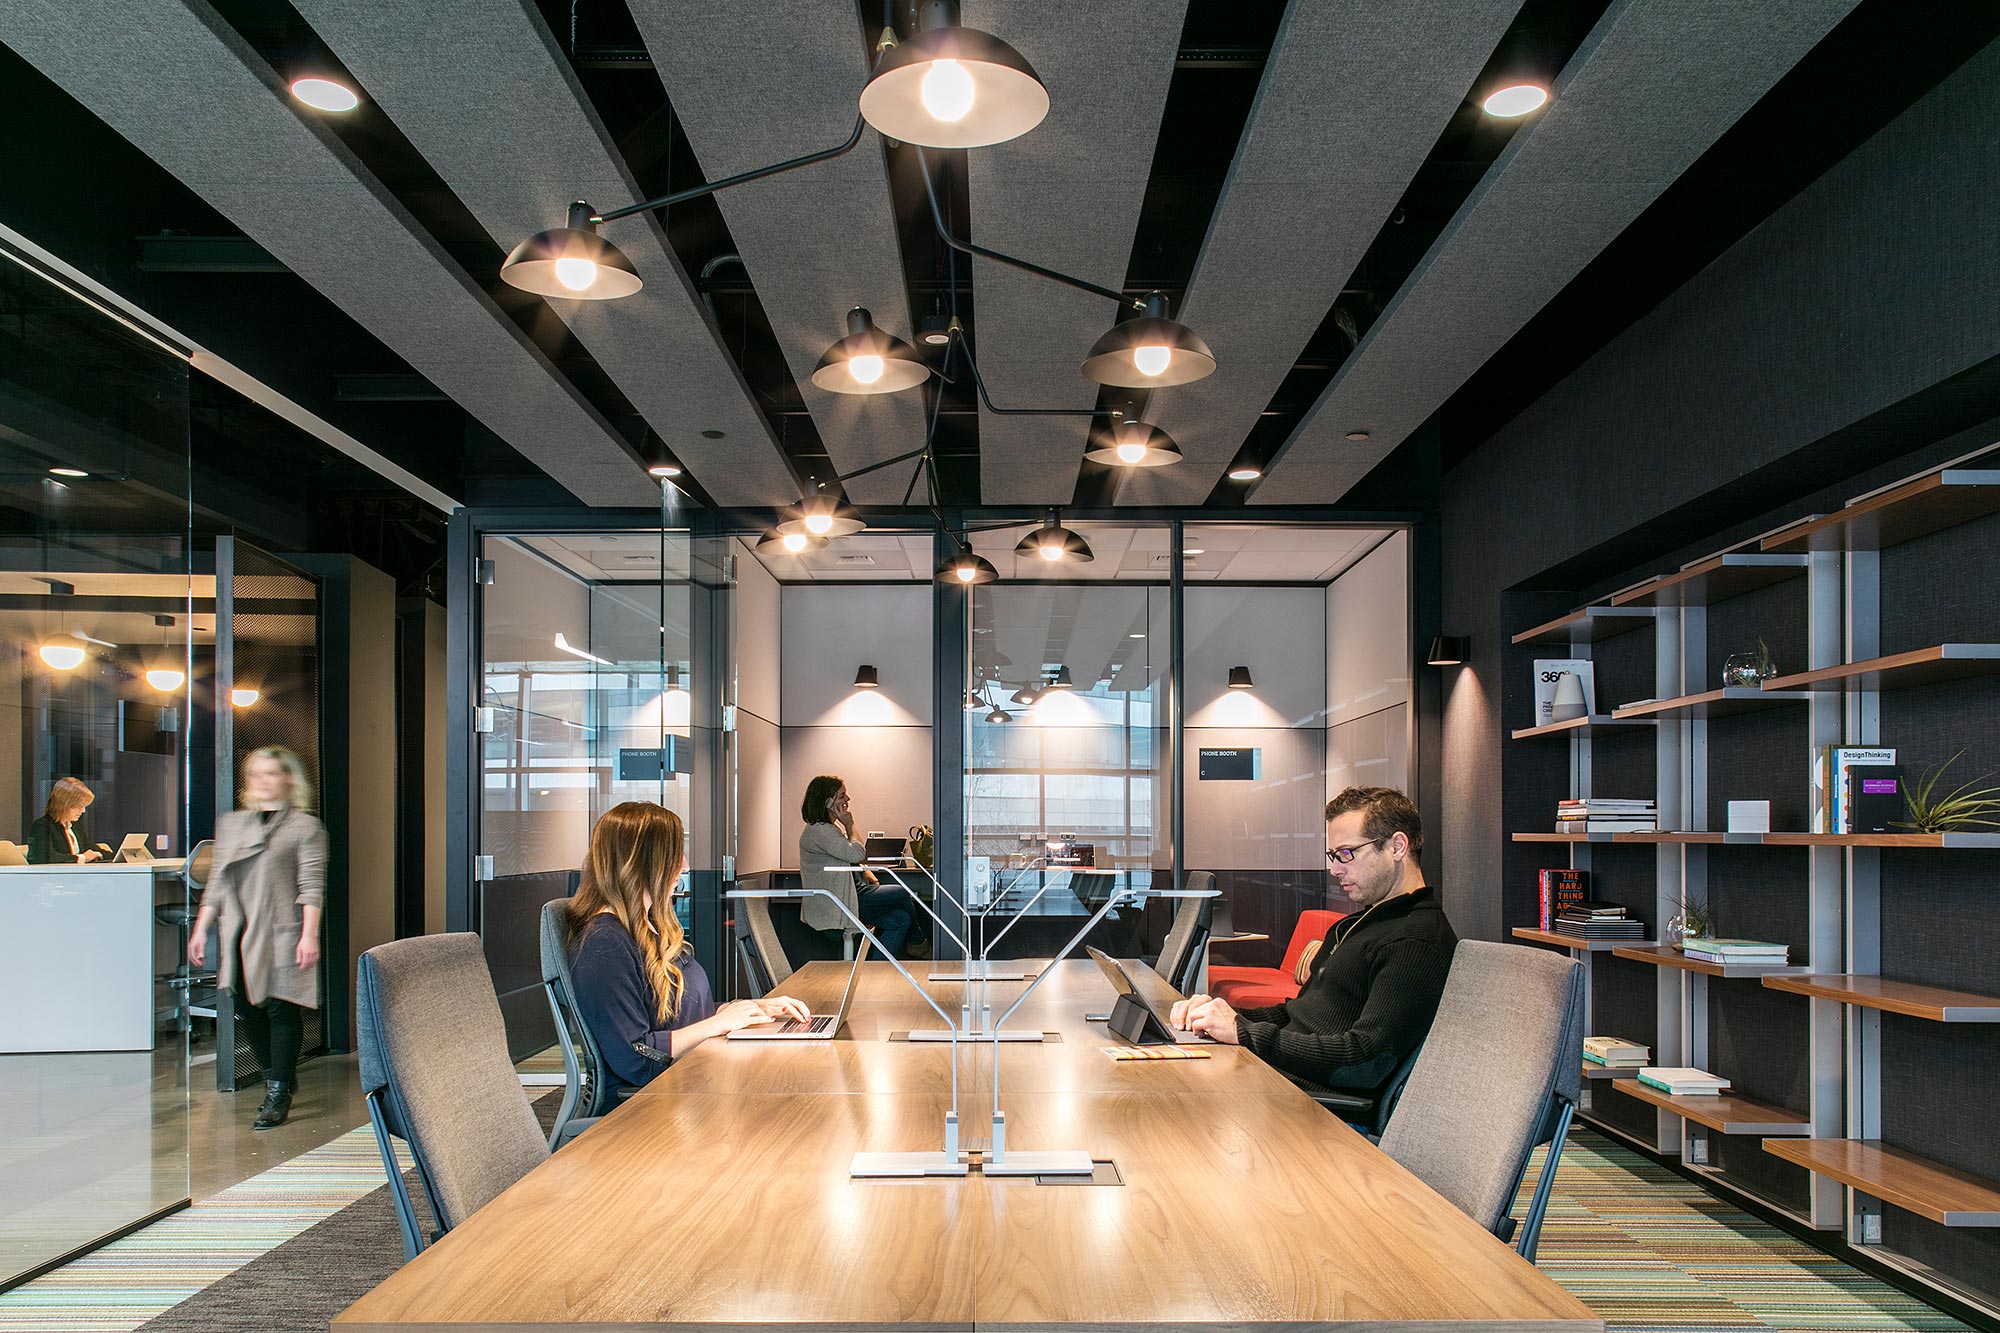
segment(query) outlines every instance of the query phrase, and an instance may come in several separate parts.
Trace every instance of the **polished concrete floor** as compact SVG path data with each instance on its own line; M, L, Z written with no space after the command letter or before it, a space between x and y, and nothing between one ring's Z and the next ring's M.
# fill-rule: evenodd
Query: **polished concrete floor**
M250 1125L263 1098L263 1084L253 1083L230 1095L213 1091L213 1065L197 1066L187 1109L189 1189L192 1200L203 1201L241 1181L332 1140L368 1120L358 1081L357 1057L350 1055L310 1058L299 1066L299 1088L288 1123L271 1130L254 1131Z

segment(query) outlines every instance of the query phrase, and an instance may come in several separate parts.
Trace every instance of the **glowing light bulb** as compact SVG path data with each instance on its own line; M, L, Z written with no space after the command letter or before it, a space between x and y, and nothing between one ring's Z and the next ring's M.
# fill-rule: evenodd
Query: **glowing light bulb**
M1147 451L1145 445L1140 443L1122 443L1117 446L1115 451L1117 459L1121 463L1135 465L1144 461Z
M182 671L175 669L156 668L145 671L145 679L152 688L164 692L178 691L185 682L185 675Z
M1527 114L1543 105L1549 99L1546 88L1532 84L1521 84L1498 89L1485 99L1483 108L1487 114L1500 118L1512 118Z
M1172 353L1169 347L1154 345L1145 345L1134 349L1133 356L1135 367L1141 374L1150 377L1156 377L1166 373L1171 363Z
M787 533L782 535L781 544L785 551L796 554L804 550L809 542L805 534L797 533Z
M933 62L921 81L920 98L926 110L939 121L955 122L964 118L972 108L975 95L975 85L969 72L955 59L940 59Z
M884 358L878 355L863 355L853 357L848 363L851 376L856 381L863 384L874 384L882 378L885 370Z
M828 532L833 525L832 515L821 512L816 512L805 516L804 524L808 531L816 535L822 535Z
M39 655L46 665L55 670L73 670L82 664L86 655L86 650L81 642L65 634L59 634L42 643L39 648Z
M956 571L958 579L964 583L970 583L977 577L977 569L969 563L959 567Z
M569 291L581 292L589 289L597 280L597 265L592 260L576 257L563 257L555 260L555 275L559 283Z
M261 695L257 689L238 688L231 691L231 700L233 705L237 707L248 707L255 704Z
M1043 560L1053 562L1062 559L1064 552L1062 544L1058 541L1050 540L1042 543L1038 548L1038 552Z

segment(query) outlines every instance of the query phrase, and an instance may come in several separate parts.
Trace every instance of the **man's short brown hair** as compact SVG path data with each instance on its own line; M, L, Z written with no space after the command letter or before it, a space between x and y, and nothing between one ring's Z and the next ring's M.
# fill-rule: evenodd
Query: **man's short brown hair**
M1420 814L1406 794L1398 789L1386 787L1348 787L1328 802L1325 809L1325 818L1329 822L1341 815L1356 811L1364 812L1363 835L1371 841L1383 841L1398 831L1405 834L1413 859L1420 852L1423 840Z

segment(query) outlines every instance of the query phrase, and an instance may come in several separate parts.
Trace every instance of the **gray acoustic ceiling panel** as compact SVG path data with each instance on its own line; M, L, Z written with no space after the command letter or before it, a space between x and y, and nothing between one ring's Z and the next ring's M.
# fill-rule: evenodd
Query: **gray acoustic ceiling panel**
M810 383L811 372L828 346L846 332L846 313L856 305L870 309L878 325L906 340L912 336L901 256L880 141L871 129L848 155L720 193L714 197L834 467L846 472L918 448L927 424L921 390L869 397L828 393ZM851 133L870 61L858 8L836 0L632 0L631 11L706 178L712 180L836 146ZM858 479L846 487L850 499L865 504L899 504L911 472L899 465Z
M1352 0L1310 4L1295 0L1282 25L1194 273L1183 317L1216 351L1219 369L1207 379L1160 394L1153 418L1185 451L1181 465L1133 474L1118 490L1119 503L1186 506L1203 502L1278 390L1472 86L1518 8L1517 0L1468 6L1461 0Z
M1565 67L1549 105L1508 146L1308 414L1251 498L1258 504L1334 503L1423 422L1675 181L1854 7L1854 0L1616 0ZM1350 443L1345 434L1361 431L1370 438Z
M9 0L0 7L0 39L184 183L577 498L592 505L658 505L658 488L600 414L338 140L292 99L275 72L201 0Z
M1051 109L1043 123L1020 139L967 153L971 239L982 245L1116 289L1123 287L1185 16L1186 0L1006 0L968 0L962 21L1008 40L1033 64L1050 91ZM973 335L982 374L999 406L1091 408L1098 388L1080 374L1085 352L1117 319L1116 303L999 264L979 259L973 265L976 325ZM1090 423L1089 418L996 416L982 409L980 419L981 499L988 504L1063 504L1072 500Z
M563 220L568 201L584 198L603 211L640 199L636 184L534 5L524 0L426 0L422 5L385 5L369 0L297 0L298 10L494 239L504 248ZM603 234L629 256L646 284L637 295L613 301L549 300L594 359L717 504L765 507L793 502L798 487L770 429L653 216L641 215L605 224ZM722 439L705 439L702 431L722 431Z

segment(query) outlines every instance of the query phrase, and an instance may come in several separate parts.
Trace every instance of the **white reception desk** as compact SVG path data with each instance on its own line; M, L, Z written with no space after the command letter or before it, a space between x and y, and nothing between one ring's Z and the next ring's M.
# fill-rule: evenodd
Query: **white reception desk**
M0 867L0 1054L150 1050L154 1043L154 910L156 873L179 877L179 861L150 863Z

